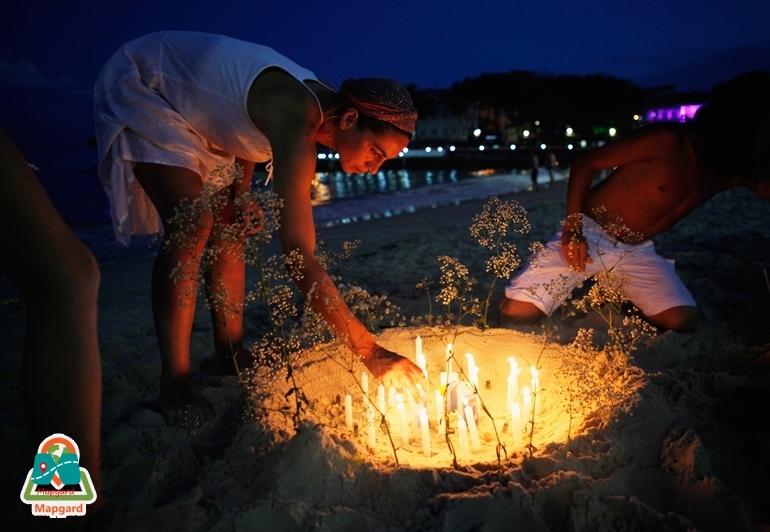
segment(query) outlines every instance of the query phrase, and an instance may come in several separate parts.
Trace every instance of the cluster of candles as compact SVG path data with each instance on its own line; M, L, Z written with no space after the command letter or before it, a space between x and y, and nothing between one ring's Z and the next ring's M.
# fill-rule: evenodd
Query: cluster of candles
M446 412L457 411L457 430L459 441L459 460L470 460L470 450L479 450L481 446L478 428L478 378L479 370L471 353L466 353L467 367L464 380L460 380L457 372L453 371L453 346L449 343L446 347L446 370L440 373L440 386L435 395L437 421L436 426L439 437L446 434ZM538 371L534 366L530 368L531 374L530 386L524 387L520 396L518 388L520 369L515 358L509 358L510 370L507 381L507 408L510 412L511 429L514 449L522 449L523 416L535 412L535 403L540 389ZM387 399L384 385L380 383L377 389L377 410L385 415L388 406L396 406L401 444L407 447L410 437L407 409L403 396L391 387ZM419 402L407 391L407 402L415 424L419 429L424 457L432 457L428 413L426 406L426 394L418 384L420 395ZM376 444L375 409L369 397L369 375L363 371L361 381L363 393L363 405L366 412L366 435L368 445L373 448ZM418 335L415 340L415 363L423 372L427 380L428 375L425 356L422 350L422 338ZM352 430L354 426L352 394L346 392L344 400L346 429Z

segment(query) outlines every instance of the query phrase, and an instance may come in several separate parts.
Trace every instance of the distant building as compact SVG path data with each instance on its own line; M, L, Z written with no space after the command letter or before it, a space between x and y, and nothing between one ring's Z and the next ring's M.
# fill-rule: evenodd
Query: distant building
M458 142L467 141L471 124L467 118L452 113L446 108L439 110L433 114L428 116L420 116L417 121L415 133L413 137L413 141L421 144L434 142L439 143Z
M673 121L684 122L690 119L694 118L696 112L701 106L701 104L686 104L688 105L683 105L664 107L657 107L648 110L646 114L646 122L667 121Z

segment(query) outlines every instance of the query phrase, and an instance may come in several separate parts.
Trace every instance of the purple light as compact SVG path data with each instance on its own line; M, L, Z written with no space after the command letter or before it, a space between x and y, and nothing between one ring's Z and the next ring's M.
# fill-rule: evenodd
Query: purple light
M651 109L647 111L647 121L675 121L684 122L688 119L692 119L697 111L701 106L700 104L693 104L689 105L682 105L677 107L665 108Z

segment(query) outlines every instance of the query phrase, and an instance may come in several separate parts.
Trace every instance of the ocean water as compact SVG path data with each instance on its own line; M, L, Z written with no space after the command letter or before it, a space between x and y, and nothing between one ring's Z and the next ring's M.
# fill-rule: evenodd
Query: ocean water
M404 215L420 210L452 205L465 201L528 190L531 186L529 171L491 169L474 171L462 170L402 170L381 171L377 175L336 172L317 173L311 192L315 223L319 227L365 222L369 220ZM155 236L133 238L130 246L126 247L116 241L111 228L108 199L95 173L59 173L38 172L38 176L63 218L94 253L101 264L137 259L157 252L158 240ZM538 181L544 185L550 179L547 170L540 170ZM267 174L256 172L254 182L263 184ZM555 171L554 176L557 181L565 180L563 172Z

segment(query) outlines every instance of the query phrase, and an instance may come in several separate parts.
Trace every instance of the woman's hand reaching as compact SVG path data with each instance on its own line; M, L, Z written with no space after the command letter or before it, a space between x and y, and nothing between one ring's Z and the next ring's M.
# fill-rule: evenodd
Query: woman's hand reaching
M426 384L422 370L407 358L375 344L371 354L364 359L364 364L374 377L380 379L385 387L393 386L397 389L409 390L414 398L420 399L420 391L416 385L421 384L424 391Z

